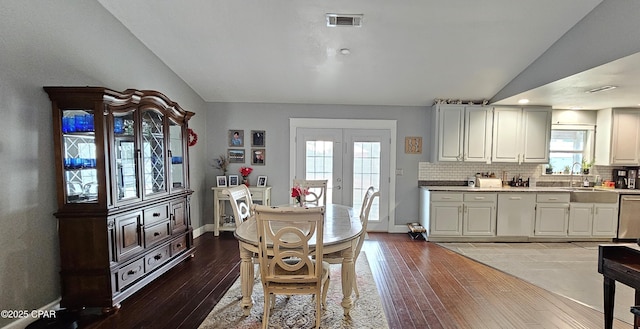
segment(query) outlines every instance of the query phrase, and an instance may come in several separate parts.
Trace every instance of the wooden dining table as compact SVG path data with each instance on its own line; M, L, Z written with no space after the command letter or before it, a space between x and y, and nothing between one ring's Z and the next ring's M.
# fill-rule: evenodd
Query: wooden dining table
M353 208L348 206L335 204L327 204L325 211L325 216L323 240L323 255L329 255L333 258L337 255L342 258L341 275L343 298L341 303L345 316L349 315L353 302L351 298L355 273L354 255L358 239L362 233L362 226L358 214L354 214ZM249 315L251 309L253 305L252 297L254 276L254 266L251 258L258 252L258 237L255 217L240 224L234 233L239 242L241 262L240 272L242 297L241 306L245 315Z

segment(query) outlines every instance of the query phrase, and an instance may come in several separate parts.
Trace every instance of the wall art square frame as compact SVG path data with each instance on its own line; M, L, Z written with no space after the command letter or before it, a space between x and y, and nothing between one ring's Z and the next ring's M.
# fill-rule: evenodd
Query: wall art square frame
M232 187L233 186L238 186L239 184L239 176L237 175L229 175L228 178L228 186Z
M229 159L229 163L245 163L245 149L228 149L227 155Z
M228 146L231 147L244 147L244 130L238 129L230 129L228 132ZM234 135L238 134L238 136L237 137Z
M266 137L265 130L251 130L251 146L254 147L265 147L266 145Z
M267 185L267 176L263 175L261 175L257 177L257 187L266 187Z
M414 136L407 136L409 137L405 137L405 154L421 154L422 152L422 137Z
M216 176L216 179L217 187L227 187L227 176Z
M251 164L254 165L265 165L266 161L266 149L262 148L258 149L251 149Z

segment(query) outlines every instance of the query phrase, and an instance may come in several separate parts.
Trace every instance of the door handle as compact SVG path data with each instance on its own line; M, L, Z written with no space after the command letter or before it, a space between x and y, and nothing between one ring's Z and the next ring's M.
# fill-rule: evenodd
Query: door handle
M337 185L339 186L335 186L335 189L340 190L341 190L341 186Z

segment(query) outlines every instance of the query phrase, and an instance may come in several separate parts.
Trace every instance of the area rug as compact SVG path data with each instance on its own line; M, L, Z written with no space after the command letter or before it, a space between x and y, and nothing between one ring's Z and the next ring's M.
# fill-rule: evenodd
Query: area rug
M387 320L384 313L382 305L366 256L364 252L359 255L356 265L357 284L360 294L359 299L352 295L354 304L349 317L345 317L343 309L340 304L343 298L341 284L341 265L331 265L331 278L329 290L327 296L327 309L323 310L321 318L321 328L371 328L379 329L388 328ZM263 291L260 279L255 278L252 298L254 303L249 316L244 316L240 306L241 295L240 284L240 278L235 282L199 327L199 329L230 328L254 329L262 327L263 303ZM269 328L290 329L315 328L315 303L310 295L296 295L289 297L277 295L275 308L270 313Z
M568 298L597 310L603 312L603 276L597 272L598 250L599 242L565 242L563 243L439 243L437 244L469 258L516 277L549 291ZM633 323L633 315L629 312L629 308L634 302L634 289L619 283L617 283L614 306L614 317L628 323Z

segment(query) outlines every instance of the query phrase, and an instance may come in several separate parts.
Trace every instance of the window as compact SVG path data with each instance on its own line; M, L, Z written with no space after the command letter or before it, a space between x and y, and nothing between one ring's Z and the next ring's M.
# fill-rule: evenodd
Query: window
M594 126L562 125L554 125L551 130L550 149L549 163L554 174L561 174L580 173L582 170L581 162L591 163L593 160L593 154Z

